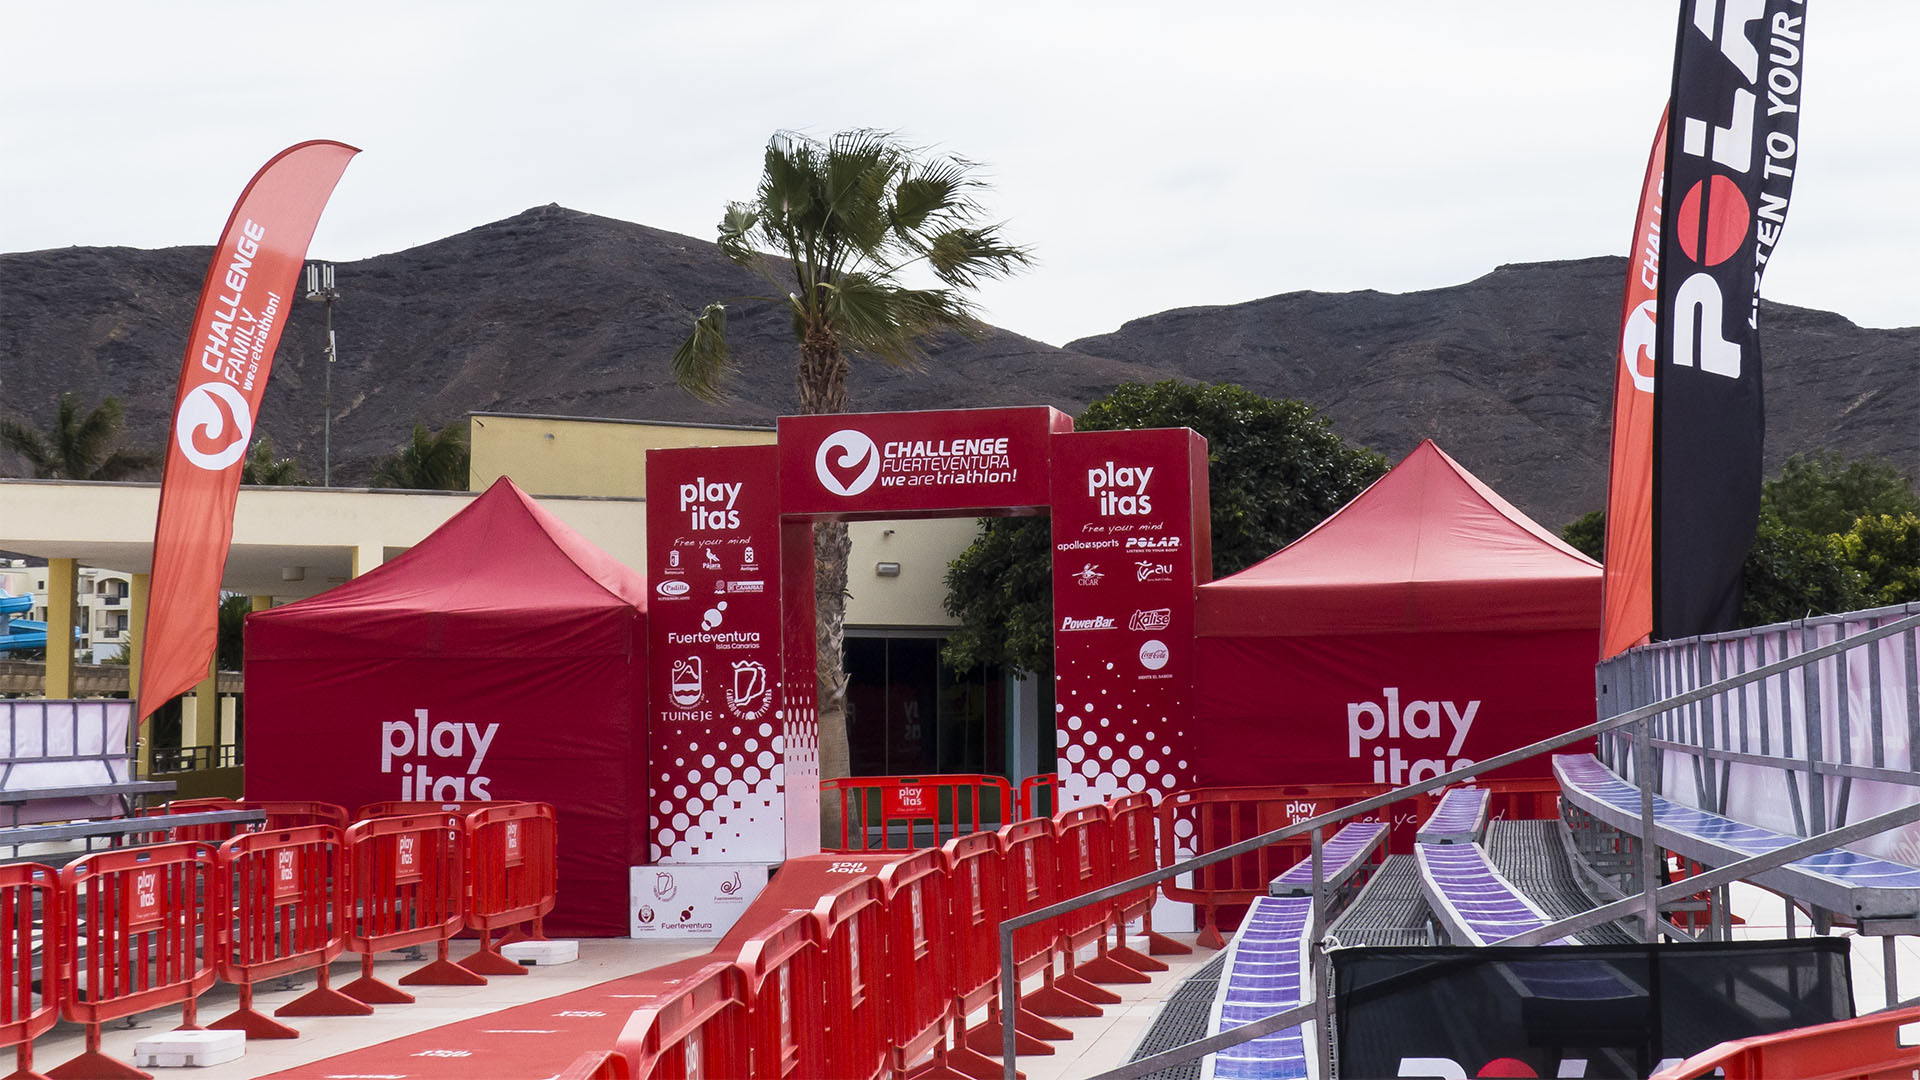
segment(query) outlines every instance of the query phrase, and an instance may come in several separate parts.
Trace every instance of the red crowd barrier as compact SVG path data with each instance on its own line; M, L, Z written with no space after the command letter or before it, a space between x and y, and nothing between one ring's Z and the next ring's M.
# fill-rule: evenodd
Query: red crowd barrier
M300 1032L253 1009L254 987L259 981L316 969L317 988L276 1011L277 1016L371 1015L372 1007L330 988L328 965L344 951L350 898L344 836L334 825L318 825L279 831L241 834L224 844L217 853L215 874L220 891L212 909L224 920L216 960L218 977L239 987L239 1009L208 1027L243 1030L248 1038L296 1038Z
M1018 797L1018 816L1020 820L1036 817L1052 817L1057 809L1057 777L1052 774L1038 774L1022 779Z
M950 970L955 1007L954 1038L949 1056L965 1055L965 1063L955 1067L978 1076L968 1065L990 1064L983 1055L1000 1053L1002 1046L999 987L1000 962L997 927L1005 918L1009 880L1005 850L1000 837L993 833L981 833L952 840L941 850L948 873L953 964ZM1048 1055L1054 1052L1046 1042L1016 1025L1016 1045L1020 1054ZM967 1018L984 1005L989 1015L983 1025L967 1031ZM1033 1022L1047 1024L1037 1016L1022 1013Z
M827 1075L824 1059L826 1040L812 1036L822 1023L822 978L818 920L810 912L792 911L744 943L736 963L744 979L748 1040L755 1065L753 1076L807 1078Z
M981 831L1018 813L1019 805L1007 778L981 774L944 774L923 776L879 776L832 778L821 781L823 799L837 791L841 808L842 834L838 852L913 850L920 847L915 829L924 823L930 830L934 848L955 837ZM905 842L896 848L892 827L901 826ZM877 848L871 835L877 827L879 834Z
M742 971L734 963L716 962L683 979L656 1000L634 1011L618 1038L615 1048L627 1058L633 1080L696 1080L708 1077L754 1077L747 1017L748 1001Z
M345 808L335 804L312 801L278 800L240 800L237 805L239 809L257 809L265 812L266 816L260 830L270 832L319 825L332 826L344 832L351 824Z
M1115 959L1136 969L1150 973L1166 969L1166 965L1150 956L1191 954L1191 948L1155 931L1152 922L1152 911L1160 891L1156 886L1148 886L1117 898L1114 909L1116 945L1112 952ZM1159 847L1156 840L1156 798L1150 794L1140 793L1117 798L1108 804L1113 820L1113 878L1115 882L1131 879L1159 868ZM1148 944L1149 954L1144 956L1126 946L1126 926L1137 919L1141 922L1141 934Z
M480 949L460 962L468 970L484 975L524 975L527 969L501 955L497 947L514 938L510 935L495 943L493 933L531 924L525 938L544 939L543 918L555 906L557 882L557 824L552 806L545 803L522 803L476 810L464 819L467 848L465 925L480 935Z
M217 895L215 851L201 842L182 842L135 849L101 852L78 859L61 872L64 917L55 924L63 973L61 1010L69 1020L85 1025L85 1051L54 1072L67 1076L128 1075L129 1067L100 1052L100 1027L105 1022L177 1003L183 1004L183 1027L195 1027L195 998L215 981L216 946L208 903Z
M388 801L371 803L360 806L354 813L355 821L386 817L402 817L442 813L465 815L484 809L517 805L513 800L469 800L445 802L423 801Z
M0 866L0 1048L15 1047L17 1067L15 1077L34 1078L32 1041L58 1021L63 994L61 937L45 930L64 924L60 916L63 897L58 872L39 864L23 863ZM36 939L45 943L36 955Z
M345 945L362 956L362 976L340 990L365 1004L412 1003L413 996L373 977L373 957L378 952L435 942L439 954L434 961L399 980L402 985L484 985L487 979L450 961L449 940L462 929L465 909L465 831L462 818L448 812L400 817L377 817L355 823L347 832L352 916Z
M1920 1006L1912 1006L1845 1020L1740 1040L1728 1041L1655 1073L1652 1080L1684 1080L1717 1076L1729 1080L1769 1080L1788 1076L1808 1080L1909 1080L1920 1067L1920 1047L1902 1045L1900 1028L1920 1022Z
M934 1055L936 1071L951 1070L946 1034L954 1009L956 942L950 922L952 893L949 867L943 851L926 850L889 865L879 874L888 914L886 947L889 959L887 970L891 1021L888 1033L891 1044L890 1068L895 1077L904 1077L910 1066L931 1051Z
M1150 982L1148 974L1113 959L1107 941L1107 930L1114 920L1115 904L1111 902L1086 907L1061 917L1060 949L1065 958L1066 972L1054 982L1059 989L1091 1005L1118 1004L1120 996L1095 985L1100 983L1133 984ZM1119 880L1114 874L1113 817L1111 805L1093 804L1062 812L1054 818L1059 867L1058 900L1070 899L1101 889ZM1096 956L1082 962L1078 955L1089 946L1096 949Z
M821 898L812 912L819 925L825 1003L824 1022L833 1034L826 1047L824 1075L869 1080L888 1072L887 949L885 893L877 878L862 877Z

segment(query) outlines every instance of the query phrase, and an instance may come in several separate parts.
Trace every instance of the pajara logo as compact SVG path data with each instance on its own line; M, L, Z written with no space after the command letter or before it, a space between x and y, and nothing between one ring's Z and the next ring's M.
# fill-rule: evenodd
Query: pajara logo
M1095 568L1094 564L1088 563L1083 566L1083 569L1073 575L1077 585L1084 586L1097 586L1105 575Z
M1059 629L1063 632L1105 630L1115 629L1116 623L1115 618L1104 616L1095 616L1087 618L1076 618L1064 615Z
M1166 629L1171 623L1171 608L1160 608L1148 610L1136 610L1129 619L1129 629L1133 631L1156 631Z
M1346 704L1349 759L1360 760L1364 748L1371 746L1374 782L1401 786L1473 764L1472 760L1458 757L1475 721L1481 700L1470 700L1463 706L1453 701L1415 700L1402 703L1398 687L1385 687L1379 703L1371 700ZM1417 758L1422 751L1440 751L1444 739L1444 756Z
M845 497L856 496L871 487L880 470L880 454L871 437L855 429L842 429L831 434L823 441L815 455L815 473L822 486L834 494Z
M194 388L181 400L175 424L175 442L190 464L207 471L222 471L237 462L246 453L253 424L250 408L243 394L233 386L221 381L210 381Z

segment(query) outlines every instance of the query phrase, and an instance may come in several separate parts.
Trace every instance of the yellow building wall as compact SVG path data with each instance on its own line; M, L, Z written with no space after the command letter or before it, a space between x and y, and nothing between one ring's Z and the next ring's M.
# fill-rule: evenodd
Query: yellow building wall
M645 497L645 450L656 448L769 444L775 441L774 429L513 415L483 413L470 415L470 490L482 491L505 474L530 495Z

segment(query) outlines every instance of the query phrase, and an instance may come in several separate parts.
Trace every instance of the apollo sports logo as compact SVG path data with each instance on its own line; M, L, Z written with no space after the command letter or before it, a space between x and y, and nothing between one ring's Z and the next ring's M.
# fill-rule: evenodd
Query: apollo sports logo
M249 444L253 421L250 407L241 391L226 382L217 380L203 383L189 391L181 401L175 423L174 442L189 462L200 469L213 472L225 470L243 457Z
M1016 482L1019 471L1011 466L1008 437L889 441L880 447L867 433L854 429L841 429L824 438L814 456L815 477L828 492L841 497L857 497L878 483L881 487L913 487Z

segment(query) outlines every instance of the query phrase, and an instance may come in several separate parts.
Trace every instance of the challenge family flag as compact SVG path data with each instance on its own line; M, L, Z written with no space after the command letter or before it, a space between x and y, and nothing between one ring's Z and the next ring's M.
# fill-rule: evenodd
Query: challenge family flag
M1664 111L1649 156L1637 213L1623 303L1617 355L1606 522L1601 659L1606 659L1648 639L1652 626L1652 463L1656 333L1667 115Z
M213 256L193 320L178 389L160 496L138 698L140 720L206 677L216 646L219 585L233 532L233 515L242 468L274 355L318 218L356 148L330 140L298 143L272 158L243 189Z
M1664 208L1669 216L1661 238L1654 415L1653 634L1661 640L1737 627L1742 595L1742 569L1757 523L1764 428L1758 323L1760 281L1781 234L1797 160L1805 4L1796 0L1685 0L1681 15L1669 120Z

